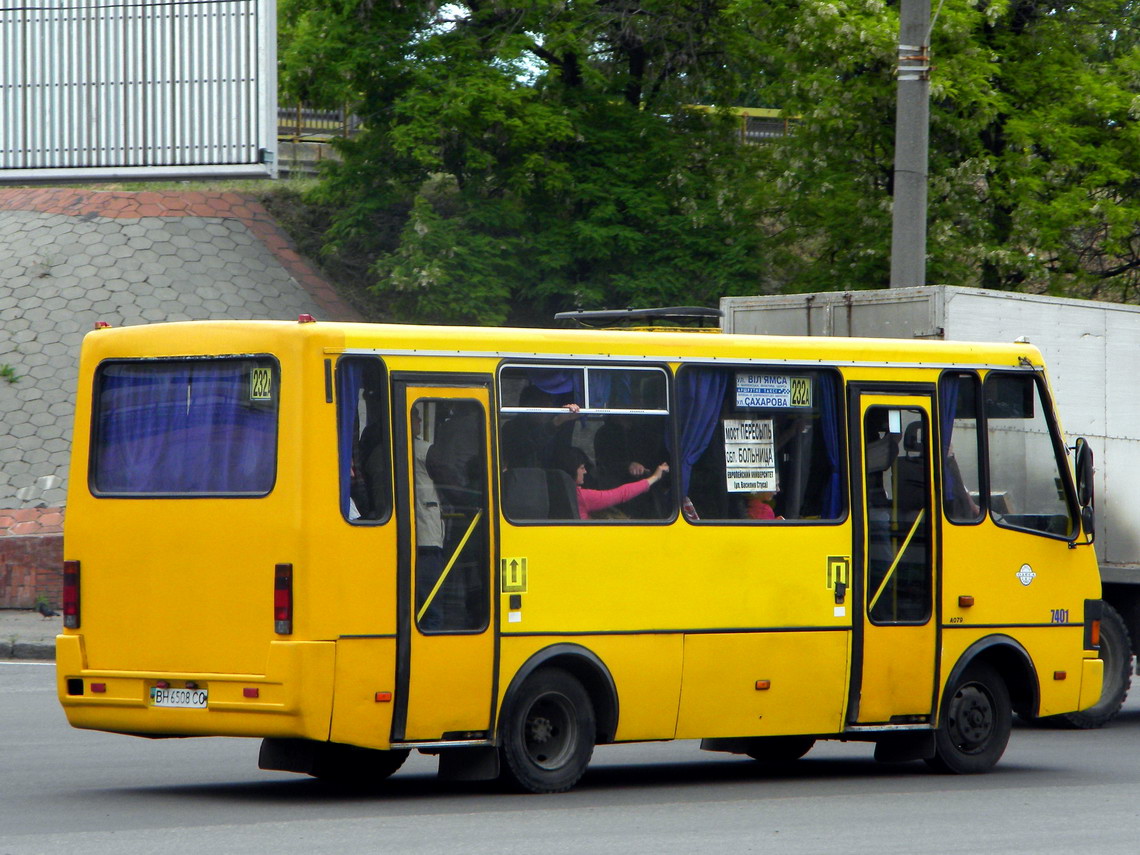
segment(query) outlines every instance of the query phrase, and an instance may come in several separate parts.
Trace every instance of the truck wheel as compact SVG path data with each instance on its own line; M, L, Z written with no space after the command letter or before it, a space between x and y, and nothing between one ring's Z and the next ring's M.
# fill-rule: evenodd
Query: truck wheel
M1114 718L1121 709L1130 689L1132 672L1132 652L1130 638L1126 625L1117 611L1105 602L1101 621L1099 658L1103 661L1104 676L1102 693L1097 703L1085 710L1047 718L1051 722L1055 719L1059 724L1078 729L1090 729L1099 728Z
M959 774L983 773L994 766L1003 754L1011 732L1012 714L1009 694L1005 682L992 666L979 662L969 666L945 697L941 722L935 734L936 755L925 762L938 771Z
M595 742L595 716L589 697L579 681L563 669L550 667L540 670L526 680L504 714L500 735L504 777L523 791L535 793L551 793L569 790L582 776L590 760Z

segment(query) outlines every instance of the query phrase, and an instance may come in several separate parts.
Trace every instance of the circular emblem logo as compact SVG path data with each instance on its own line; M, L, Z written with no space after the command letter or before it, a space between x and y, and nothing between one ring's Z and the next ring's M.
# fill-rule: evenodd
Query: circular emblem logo
M1035 578L1036 574L1029 564L1023 564L1017 573L1017 577L1023 586L1029 586Z

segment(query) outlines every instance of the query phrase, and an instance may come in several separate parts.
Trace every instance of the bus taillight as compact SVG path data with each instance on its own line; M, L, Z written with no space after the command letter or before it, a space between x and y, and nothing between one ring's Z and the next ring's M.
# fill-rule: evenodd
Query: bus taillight
M293 618L293 600L292 581L293 571L292 564L285 563L275 565L274 592L274 612L275 632L279 634L291 634Z
M63 587L62 598L63 624L65 628L75 629L80 627L80 561L63 561Z

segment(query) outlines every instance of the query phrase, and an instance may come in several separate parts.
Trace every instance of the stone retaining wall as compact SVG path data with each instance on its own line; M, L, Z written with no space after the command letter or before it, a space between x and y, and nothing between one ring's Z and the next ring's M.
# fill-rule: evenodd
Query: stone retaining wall
M0 346L0 507L0 533L0 608L27 608L42 594L57 605L61 580L59 527L66 496L79 347L84 334L99 320L118 326L173 320L212 319L291 319L304 312L326 320L360 320L359 316L300 254L272 217L254 198L231 192L136 192L37 187L0 189Z

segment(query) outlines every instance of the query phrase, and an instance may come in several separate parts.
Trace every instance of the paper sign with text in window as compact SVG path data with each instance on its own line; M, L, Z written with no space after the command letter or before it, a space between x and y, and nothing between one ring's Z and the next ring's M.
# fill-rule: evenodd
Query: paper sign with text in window
M776 492L778 488L775 458L774 425L772 419L724 419L723 424L727 491L732 492Z

